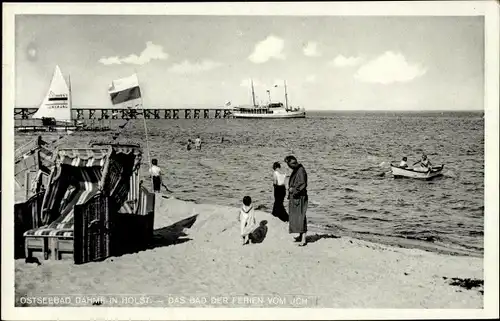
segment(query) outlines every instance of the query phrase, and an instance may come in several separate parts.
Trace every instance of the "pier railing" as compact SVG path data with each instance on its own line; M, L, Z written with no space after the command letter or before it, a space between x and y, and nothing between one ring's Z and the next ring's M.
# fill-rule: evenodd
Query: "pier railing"
M231 109L226 108L178 109L163 109L146 108L144 111L144 117L147 119L206 119L213 118L217 119L228 118L232 118ZM73 114L73 118L78 120L93 119L99 120L104 119L139 119L143 117L143 110L141 109L116 109L84 108L75 108L72 110ZM31 119L32 115L38 110L35 108L14 108L14 119Z

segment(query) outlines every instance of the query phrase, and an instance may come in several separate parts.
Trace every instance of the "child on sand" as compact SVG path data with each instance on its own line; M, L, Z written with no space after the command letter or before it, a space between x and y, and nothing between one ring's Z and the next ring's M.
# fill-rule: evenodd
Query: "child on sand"
M248 243L249 239L249 234L255 229L256 225L256 221L251 199L248 195L243 198L243 205L238 215L238 220L240 223L240 232L242 239L242 244L244 245Z

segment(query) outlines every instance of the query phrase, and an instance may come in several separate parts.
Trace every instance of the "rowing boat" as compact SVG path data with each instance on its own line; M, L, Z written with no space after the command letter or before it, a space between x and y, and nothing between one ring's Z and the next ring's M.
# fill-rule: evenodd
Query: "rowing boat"
M433 167L427 171L421 171L408 168L402 168L391 164L391 170L394 178L403 178L426 179L431 179L438 176L441 176L444 165L436 166Z

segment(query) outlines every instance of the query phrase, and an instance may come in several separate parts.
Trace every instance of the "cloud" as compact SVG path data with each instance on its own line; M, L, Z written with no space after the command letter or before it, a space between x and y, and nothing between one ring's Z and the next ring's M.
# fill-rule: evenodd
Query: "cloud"
M207 71L214 69L222 65L221 63L209 60L205 60L199 63L192 63L187 60L185 60L182 62L174 65L169 68L170 72L181 74L192 74L200 72Z
M316 81L316 75L310 75L308 76L307 76L305 80L307 81L305 82L311 82L309 83L314 82Z
M360 67L354 77L360 81L373 83L388 84L396 82L407 82L412 80L425 74L427 70L418 65L408 63L405 57L400 53L396 53L388 51Z
M346 57L342 55L339 55L329 63L332 65L336 67L345 67L354 66L360 63L362 59L359 57Z
M308 42L306 46L303 48L303 52L305 56L312 57L317 57L321 56L321 54L318 49L317 47L318 47L316 42Z
M143 65L153 60L164 60L168 58L168 54L164 52L162 46L153 44L150 40L146 44L146 48L138 55L134 54L124 57L120 58L119 56L103 57L98 61L104 65L123 64L121 63L130 64Z
M284 46L284 40L280 38L276 37L270 34L266 39L256 44L253 53L247 58L252 62L257 64L266 62L272 58L277 59L285 59L285 55L282 53Z
M115 57L103 57L98 61L101 63L105 65L120 64L122 63L119 57L117 56L113 56Z
M33 61L37 60L38 52L36 44L32 42L28 46L26 52L28 60Z

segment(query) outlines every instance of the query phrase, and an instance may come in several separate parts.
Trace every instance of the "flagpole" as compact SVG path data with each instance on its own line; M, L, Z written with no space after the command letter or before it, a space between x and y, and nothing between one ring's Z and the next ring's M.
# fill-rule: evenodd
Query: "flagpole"
M149 145L148 133L146 121L144 103L143 105L142 92L141 94L141 101L144 126L145 132L146 142L146 146L148 159L149 167L151 167L151 159ZM139 91L141 87L139 83L139 79L138 74L136 70L134 70L136 75L139 86ZM152 175L151 178L151 183L154 187Z
M73 120L72 117L72 96L71 79L69 73L68 75L69 91L69 106L68 106L70 111L70 115L71 119L69 120Z

